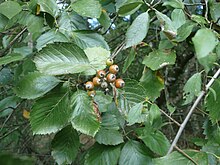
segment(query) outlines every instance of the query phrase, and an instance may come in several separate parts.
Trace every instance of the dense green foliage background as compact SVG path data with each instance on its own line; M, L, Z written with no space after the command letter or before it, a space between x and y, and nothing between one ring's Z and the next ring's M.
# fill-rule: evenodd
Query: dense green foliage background
M220 34L220 2L213 0L183 0L56 0L0 0L0 136L0 164L56 164L115 165L172 165L181 164L216 165L220 164L220 81L217 77L219 73L220 46L219 42ZM88 96L84 86L84 82L92 80L97 70L108 69L105 61L111 57L120 69L117 77L124 79L126 86L121 89L114 88L114 84L109 84L108 94L101 88L96 88L96 94L94 98ZM181 135L172 153L168 152L180 126L196 99L201 93L205 94L196 107ZM212 85L208 90L206 85L215 74L216 76Z

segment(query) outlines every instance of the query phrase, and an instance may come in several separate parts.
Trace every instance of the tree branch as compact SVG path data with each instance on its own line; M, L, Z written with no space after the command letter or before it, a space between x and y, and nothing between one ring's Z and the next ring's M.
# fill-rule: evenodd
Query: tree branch
M213 83L216 78L220 75L220 67L217 71L206 86L205 90L201 91L200 95L197 98L190 110L180 127L177 133L175 138L174 139L172 145L171 143L171 147L170 147L168 152L167 155L171 153L173 149L176 145L176 144L178 141L185 127L193 112L199 103L202 98L205 94L206 92Z
M4 55L12 46L17 40L27 29L27 27L26 27L22 29L21 32L18 33L15 37L9 44L1 53L0 51L0 57L4 56Z
M176 146L174 146L176 150L186 157L190 160L196 165L198 165L191 157L182 150Z

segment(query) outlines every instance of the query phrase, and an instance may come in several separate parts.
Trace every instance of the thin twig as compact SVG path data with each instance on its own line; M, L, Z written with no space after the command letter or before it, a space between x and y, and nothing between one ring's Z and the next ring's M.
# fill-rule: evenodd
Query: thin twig
M22 29L21 32L18 33L15 37L3 51L3 52L0 53L0 57L4 55L11 47L17 40L27 29L27 27L26 27Z
M197 163L187 154L182 150L176 146L174 146L177 151L186 157L190 160L196 165L198 165L198 163Z
M172 121L180 127L182 125L179 123L167 114L166 115L166 111L165 113L164 111L160 109L160 113L161 112Z
M124 48L125 44L125 42L122 42L115 50L112 55L111 57L112 59L116 57L119 52Z
M204 3L191 3L193 4L188 3L184 3L185 6L192 6L205 5Z
M0 140L4 139L6 137L15 131L19 128L19 126L15 128L4 135L0 137Z
M210 22L208 19L208 0L205 0L205 4L206 8L205 13L205 18L209 24Z
M107 29L102 35L108 34L107 33L111 28L112 26L115 22L118 16L116 15L113 19L113 20L110 25Z
M216 78L220 75L220 69L217 70L217 71L209 82L206 86L205 91L203 90L197 98L190 110L180 127L177 133L175 138L174 139L168 152L167 155L171 153L174 147L178 141L185 127L193 112L196 108L202 98L205 94L206 92L213 83Z

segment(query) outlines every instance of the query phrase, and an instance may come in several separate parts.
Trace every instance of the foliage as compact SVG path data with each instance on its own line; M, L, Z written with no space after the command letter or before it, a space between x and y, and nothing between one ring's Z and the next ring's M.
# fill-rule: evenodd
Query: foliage
M218 164L220 155L219 149L220 129L219 125L220 117L220 79L215 77L214 82L208 90L204 99L200 103L188 124L192 127L185 127L185 138L180 138L177 150L167 155L168 150L181 122L194 102L210 79L215 74L219 67L220 55L220 12L220 2L213 0L206 1L170 0L159 1L139 0L46 0L9 0L0 2L0 119L1 123L0 132L1 148L0 162L4 160L4 164L34 164L54 164L54 161L59 164L112 165L131 165L154 164L158 165L175 164ZM109 84L108 89L97 88L95 97L89 97L84 87L85 82L92 80L98 70L108 70L106 59L113 59L120 69L116 76L125 80L125 87L116 89L114 83ZM33 158L21 157L17 155L29 155ZM6 150L16 155L6 154Z

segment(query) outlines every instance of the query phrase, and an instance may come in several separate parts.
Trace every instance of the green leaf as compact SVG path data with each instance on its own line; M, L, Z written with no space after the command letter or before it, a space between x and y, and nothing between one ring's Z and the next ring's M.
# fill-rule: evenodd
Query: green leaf
M124 17L122 16L132 15L134 13L142 6L143 2L139 0L139 1L127 3L120 7L118 11L119 16Z
M56 42L68 42L69 40L65 35L60 32L53 29L45 33L38 38L36 42L37 42L36 47L38 50L38 51L40 50L48 44Z
M105 10L102 10L102 12L100 18L98 19L99 23L103 26L104 30L105 31L109 29L107 28L109 28L111 24L111 20L108 14Z
M17 105L18 101L20 101L20 99L18 97L14 96L10 96L8 97L3 98L5 99L0 100L0 117L4 117L10 114Z
M207 118L204 123L202 127L204 129L203 133L205 136L206 141L208 138L208 141L207 145L211 145L209 144L208 144L209 142L218 144L219 146L220 144L220 140L219 142L220 134L220 128L218 124L217 123L213 123Z
M38 4L40 5L40 10L41 12L45 12L49 14L54 17L56 17L58 15L59 9L57 4L55 0L46 0L48 1L42 0L38 0Z
M99 131L98 132L95 137L96 141L100 144L109 145L117 145L124 142L122 134L118 131L119 129L118 123L117 119L115 115L112 115L108 113L104 113L102 116L101 127Z
M184 9L184 5L182 1L180 0L165 0L165 3L164 1L163 6L170 6L174 8Z
M33 159L34 158L26 157L28 156L23 156L19 155L19 156L3 153L1 153L0 156L0 164L8 165L12 165L16 164L17 165L34 165L35 163Z
M203 26L206 24L207 24L207 22L205 18L205 17L198 15L196 15L192 14L191 16L191 20L192 20L199 24Z
M61 130L61 131L57 133L52 141L51 145L52 147L52 153L51 153L54 158L59 165L62 164L70 164L73 162L77 155L80 144L79 139L78 133L69 125Z
M110 51L107 50L101 47L94 47L92 48L86 48L84 51L86 55L87 56L91 66L91 69L87 70L84 72L83 73L83 74L88 75L92 75L96 74L97 69L98 70L102 70L106 68L106 61L110 56Z
M164 30L163 31L167 32L171 32L175 34L176 34L177 29L175 27L173 24L172 20L167 16L164 14L158 11L156 11L156 15L158 19Z
M4 69L0 70L0 76L1 74L0 79L0 85L1 87L8 84L12 82L13 78L13 75L11 69L6 68L2 68Z
M22 60L25 56L17 53L12 53L10 54L0 58L0 66L3 65L9 64L9 63Z
M166 104L168 111L169 109L170 115L174 113L176 111L176 107L171 106L168 101Z
M193 29L197 24L191 21L187 21L187 22L180 27L179 27L177 31L177 35L175 39L172 41L180 42L184 41L191 33Z
M210 6L210 13L213 20L215 22L220 26L220 20L219 22L220 14L220 3L215 3L211 5Z
M32 33L33 33L32 36L33 40L34 40L41 35L41 34L43 30L44 23L44 19L41 17L35 15L28 11L23 11L19 13L16 17L16 21L21 24L25 26L27 26L28 31Z
M192 39L195 48L196 54L196 56L199 62L205 67L207 66L207 64L201 61L205 61L209 59L210 54L218 43L218 41L216 35L211 31L213 30L207 29L201 29L197 31L195 35Z
M76 91L78 92L75 92L71 99L71 106L73 110L73 112L71 118L71 122L74 128L79 131L83 133L94 137L97 132L98 132L100 125L97 114L94 111L93 103L90 97L85 92L81 91Z
M203 58L202 57L199 61L202 66L203 64L203 66L205 70L207 74L211 68L212 70L213 65L214 66L217 59L217 54L212 52L207 56L208 57Z
M105 123L109 123L110 124L105 124L108 127L112 126L111 127L111 129L114 129L119 130L119 126L122 127L126 126L125 125L125 121L124 116L122 116L115 103L116 102L112 102L112 103L108 105L108 109L106 115L107 113L106 118L105 115L103 116L102 117L102 122L103 123L104 123L104 116L105 118L105 120L109 120L107 121L109 122L105 121ZM104 126L103 124L102 124L102 126Z
M188 80L184 86L183 91L184 89L184 94L183 92L184 98L184 105L191 103L195 97L196 96L198 96L201 90L201 83L202 85L201 78L201 73L197 73L195 74Z
M4 31L8 23L9 19L7 17L0 13L0 32Z
M41 72L51 75L57 75L73 73L79 73L84 71L90 68L89 62L88 59L83 51L77 46L73 44L67 43L58 43L56 44L51 44L42 49L35 57L34 61L38 70Z
M180 153L179 153L176 151L175 151L170 154L166 156L159 158L154 159L154 164L159 165L168 165L166 164L173 165L194 165L194 162L193 162L189 159ZM191 151L184 150L185 153L191 157L194 161L200 165L207 165L208 163L208 158L207 154L203 152Z
M66 34L67 32L68 35L72 33L72 31L77 30L84 30L88 29L86 20L85 20L79 15L74 12L70 12L62 11L59 22L58 21L59 29L63 34Z
M20 12L21 12L22 8L19 4L20 3L18 3L14 1L6 1L0 4L0 13L4 15L8 18L10 19L16 15Z
M122 71L124 74L134 60L136 55L136 52L134 48L132 46L131 50L126 59L123 67Z
M120 155L120 146L107 146L103 145L95 144L89 151L86 156L85 159L85 165L117 165L118 160Z
M107 50L109 50L109 46L108 45L104 39L103 36L102 36L97 33L92 32L92 31L85 30L81 30L79 31L75 31L72 33L74 42L82 49L85 49L89 47L101 47Z
M147 115L149 115L145 113L144 115L143 110L143 103L138 103L136 104L130 109L127 117L128 125L132 125L136 123L140 123L144 122L147 118Z
M34 134L47 134L56 132L60 130L65 126L68 121L70 117L70 113L69 98L68 92L64 92L59 90L55 91L54 91L48 95L36 101L32 108L32 110L30 114L30 119L31 127L33 131Z
M126 37L125 42L126 46L124 47L126 48L139 44L145 37L146 36L148 31L149 25L150 20L148 12L143 12L145 13L140 14L132 23L130 27L128 29L126 33Z
M142 128L137 131L139 137L145 144L148 147L154 152L160 155L166 155L170 146L170 144L168 140L165 135L161 132L157 130L153 130L153 128L149 126L144 126L146 127L142 129Z
M220 41L216 47L216 54L218 59L220 59Z
M124 142L123 137L121 133L119 131L105 128L101 128L98 132L95 137L96 141L100 144L109 145L117 145Z
M139 82L133 79L124 79L126 85L125 85L123 94L125 98L130 102L128 103L139 103L145 101L146 97L145 90L143 86L137 83Z
M150 108L147 122L148 122L155 128L160 128L162 124L162 120L161 116L160 109L156 104L152 104Z
M202 151L206 152L208 155L208 164L214 164L218 165L219 163L219 158L215 156L219 156L220 154L220 145L215 143L209 142L207 144L202 147Z
M160 76L159 72L153 72L153 71L149 69L145 69L142 76L140 80L140 85L142 85L145 89L145 93L147 97L151 100L154 100L160 96L160 92L164 87L164 81L162 77Z
M146 55L142 63L143 64L144 64L153 70L157 70L163 67L168 65L172 65L175 64L176 59L176 55L175 52L168 50L156 50L152 52L147 56Z
M33 49L27 46L20 46L22 47L14 48L13 49L14 54L15 53L22 54L24 56L28 56L32 54L33 53Z
M173 24L173 25L175 28L176 29L177 29L183 25L184 23L185 25L186 19L186 18L183 10L181 9L174 9L172 12L171 17Z
M220 106L220 90L219 92L220 86L220 79L216 79L214 83L211 87L216 93L216 97L213 93L214 92L209 91L207 96L205 100L205 104L207 108L206 110L209 111L210 117L213 123L214 123L220 120L220 110L219 112Z
M21 79L17 84L14 89L17 96L22 97L20 98L34 99L38 97L42 96L48 92L56 86L60 81L60 80L52 76L47 75L37 72L32 72L22 78Z
M144 145L137 141L129 140L124 146L121 152L119 163L119 165L153 165L152 160L148 155L148 150Z
M97 104L100 112L106 112L109 104L112 102L112 97L110 95L106 95L101 91L97 91L95 96L94 99L94 100Z
M72 9L78 13L80 15L93 18L99 18L101 14L101 9L102 11L101 5L98 0L78 0L74 2L71 5Z
M101 127L107 129L115 130L119 130L119 127L118 118L117 114L112 113L114 114L108 113L104 113L102 116ZM111 110L113 110L112 108Z

